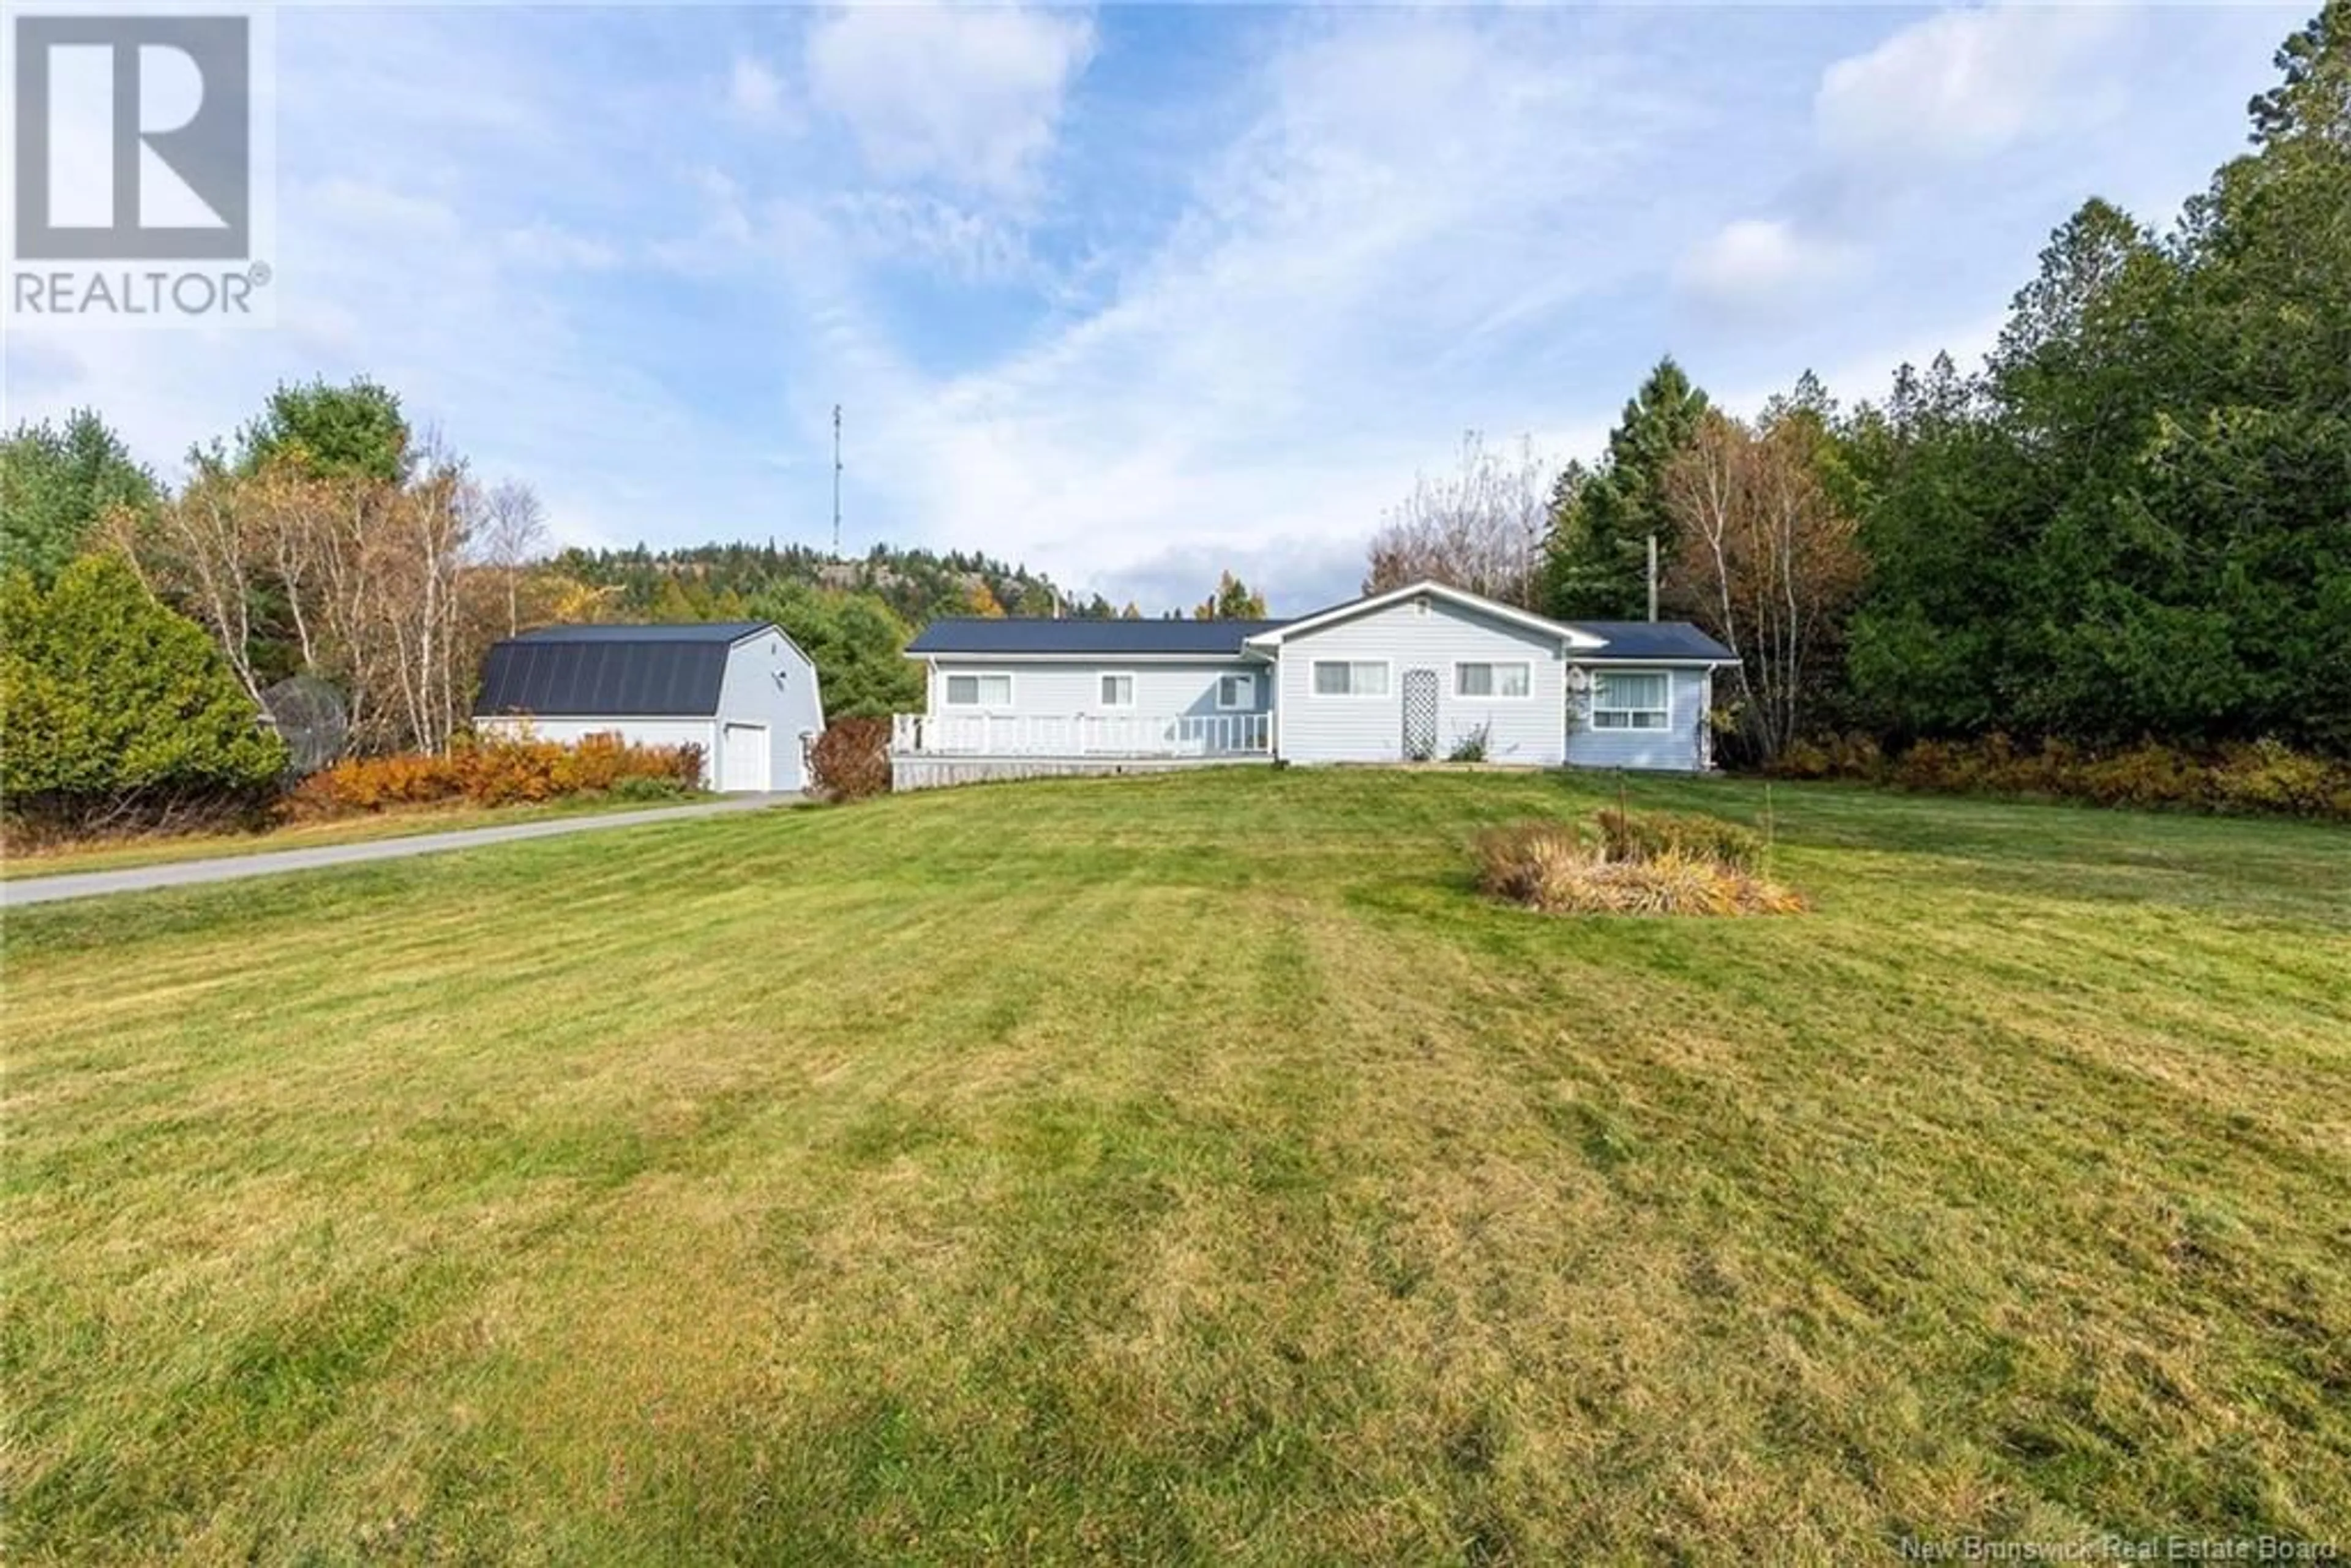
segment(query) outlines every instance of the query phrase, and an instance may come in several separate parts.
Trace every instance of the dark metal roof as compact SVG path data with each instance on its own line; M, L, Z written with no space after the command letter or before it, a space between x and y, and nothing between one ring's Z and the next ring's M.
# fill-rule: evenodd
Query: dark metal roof
M523 633L516 641L537 643L716 643L727 646L771 625L759 620L708 622L627 624L604 623L553 625Z
M545 717L707 716L716 712L727 657L734 643L769 626L761 621L682 625L588 625L548 627L495 645L486 659L481 690L474 707L477 716L524 714Z
M1571 656L1578 661L1639 660L1732 660L1730 650L1687 622L1611 622L1574 621L1567 624L1604 639L1607 645L1596 650L1575 650Z
M931 622L910 643L907 652L916 654L1172 656L1238 657L1244 639L1286 623L1272 620L1186 620L949 618Z

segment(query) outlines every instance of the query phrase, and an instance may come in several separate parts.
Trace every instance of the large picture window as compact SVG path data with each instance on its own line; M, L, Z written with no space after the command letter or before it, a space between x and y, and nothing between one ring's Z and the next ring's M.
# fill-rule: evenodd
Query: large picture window
M1524 662L1473 662L1456 664L1456 696L1469 698L1523 698L1530 695L1531 687L1531 664Z
M1318 696L1338 696L1375 697L1387 695L1389 689L1389 667L1385 662L1313 661L1311 667L1312 694Z
M1008 674L948 674L945 678L945 699L947 706L953 707L1008 707L1012 702L1012 679Z
M1662 672L1604 671L1595 674L1593 706L1593 726L1597 729L1665 730L1670 726L1670 674Z

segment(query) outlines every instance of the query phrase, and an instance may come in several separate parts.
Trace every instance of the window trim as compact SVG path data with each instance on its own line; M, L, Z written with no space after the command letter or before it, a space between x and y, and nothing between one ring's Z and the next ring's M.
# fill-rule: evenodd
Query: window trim
M1533 678L1534 661L1529 659L1455 660L1453 670L1456 700L1468 702L1512 702L1531 701L1534 695ZM1469 694L1461 690L1463 672L1469 667L1482 667L1498 674L1502 669L1514 667L1525 670L1525 690L1517 694L1509 694L1498 689L1483 694Z
M1673 675L1669 669L1630 667L1621 670L1594 670L1591 695L1591 727L1596 731L1653 735L1669 732L1672 725ZM1664 700L1662 707L1615 706L1604 705L1603 698L1611 677L1620 675L1652 677L1661 682ZM1637 722L1642 716L1656 714L1661 721L1651 726ZM1607 717L1620 718L1625 722L1612 723L1604 722Z
M1318 700L1353 701L1373 701L1388 700L1395 691L1394 661L1386 659L1309 658L1308 695ZM1315 675L1316 669L1328 664L1350 667L1350 690L1345 693L1329 693L1320 690ZM1353 668L1376 665L1384 670L1383 689L1375 693L1353 691Z
M1221 672L1216 678L1215 698L1217 710L1220 712L1254 712L1258 706L1258 676L1255 671ZM1238 703L1227 703L1224 696L1226 681L1246 681L1249 685L1245 700Z
M1017 692L1013 673L1006 670L971 669L967 670L941 670L939 696L942 708L969 711L999 710L1015 706ZM988 703L981 694L977 684L988 678L1001 678L1005 684L1006 695L1001 703ZM971 702L956 702L952 695L954 680L968 677L975 681L975 695Z
M1130 712L1136 707L1138 695L1135 674L1131 671L1120 669L1099 669L1095 672L1096 681L1096 706L1107 711ZM1103 683L1113 679L1123 680L1126 684L1126 701L1114 703L1103 695Z

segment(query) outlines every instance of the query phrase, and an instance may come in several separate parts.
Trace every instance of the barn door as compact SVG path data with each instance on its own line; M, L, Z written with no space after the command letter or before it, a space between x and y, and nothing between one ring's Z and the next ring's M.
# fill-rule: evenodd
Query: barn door
M1403 754L1406 760L1428 760L1436 755L1437 732L1438 683L1436 671L1423 668L1407 670L1403 676L1402 690Z
M727 723L723 726L718 788L724 792L761 792L770 789L768 768L768 732L765 726Z

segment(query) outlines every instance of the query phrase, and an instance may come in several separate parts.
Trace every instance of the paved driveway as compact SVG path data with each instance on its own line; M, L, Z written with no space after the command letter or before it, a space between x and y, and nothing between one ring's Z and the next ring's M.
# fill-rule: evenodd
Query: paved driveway
M493 844L798 804L805 798L795 794L733 795L720 800L681 806L491 826L356 843L244 854L117 870L0 881L0 906L11 907L49 901L179 886L433 853Z

